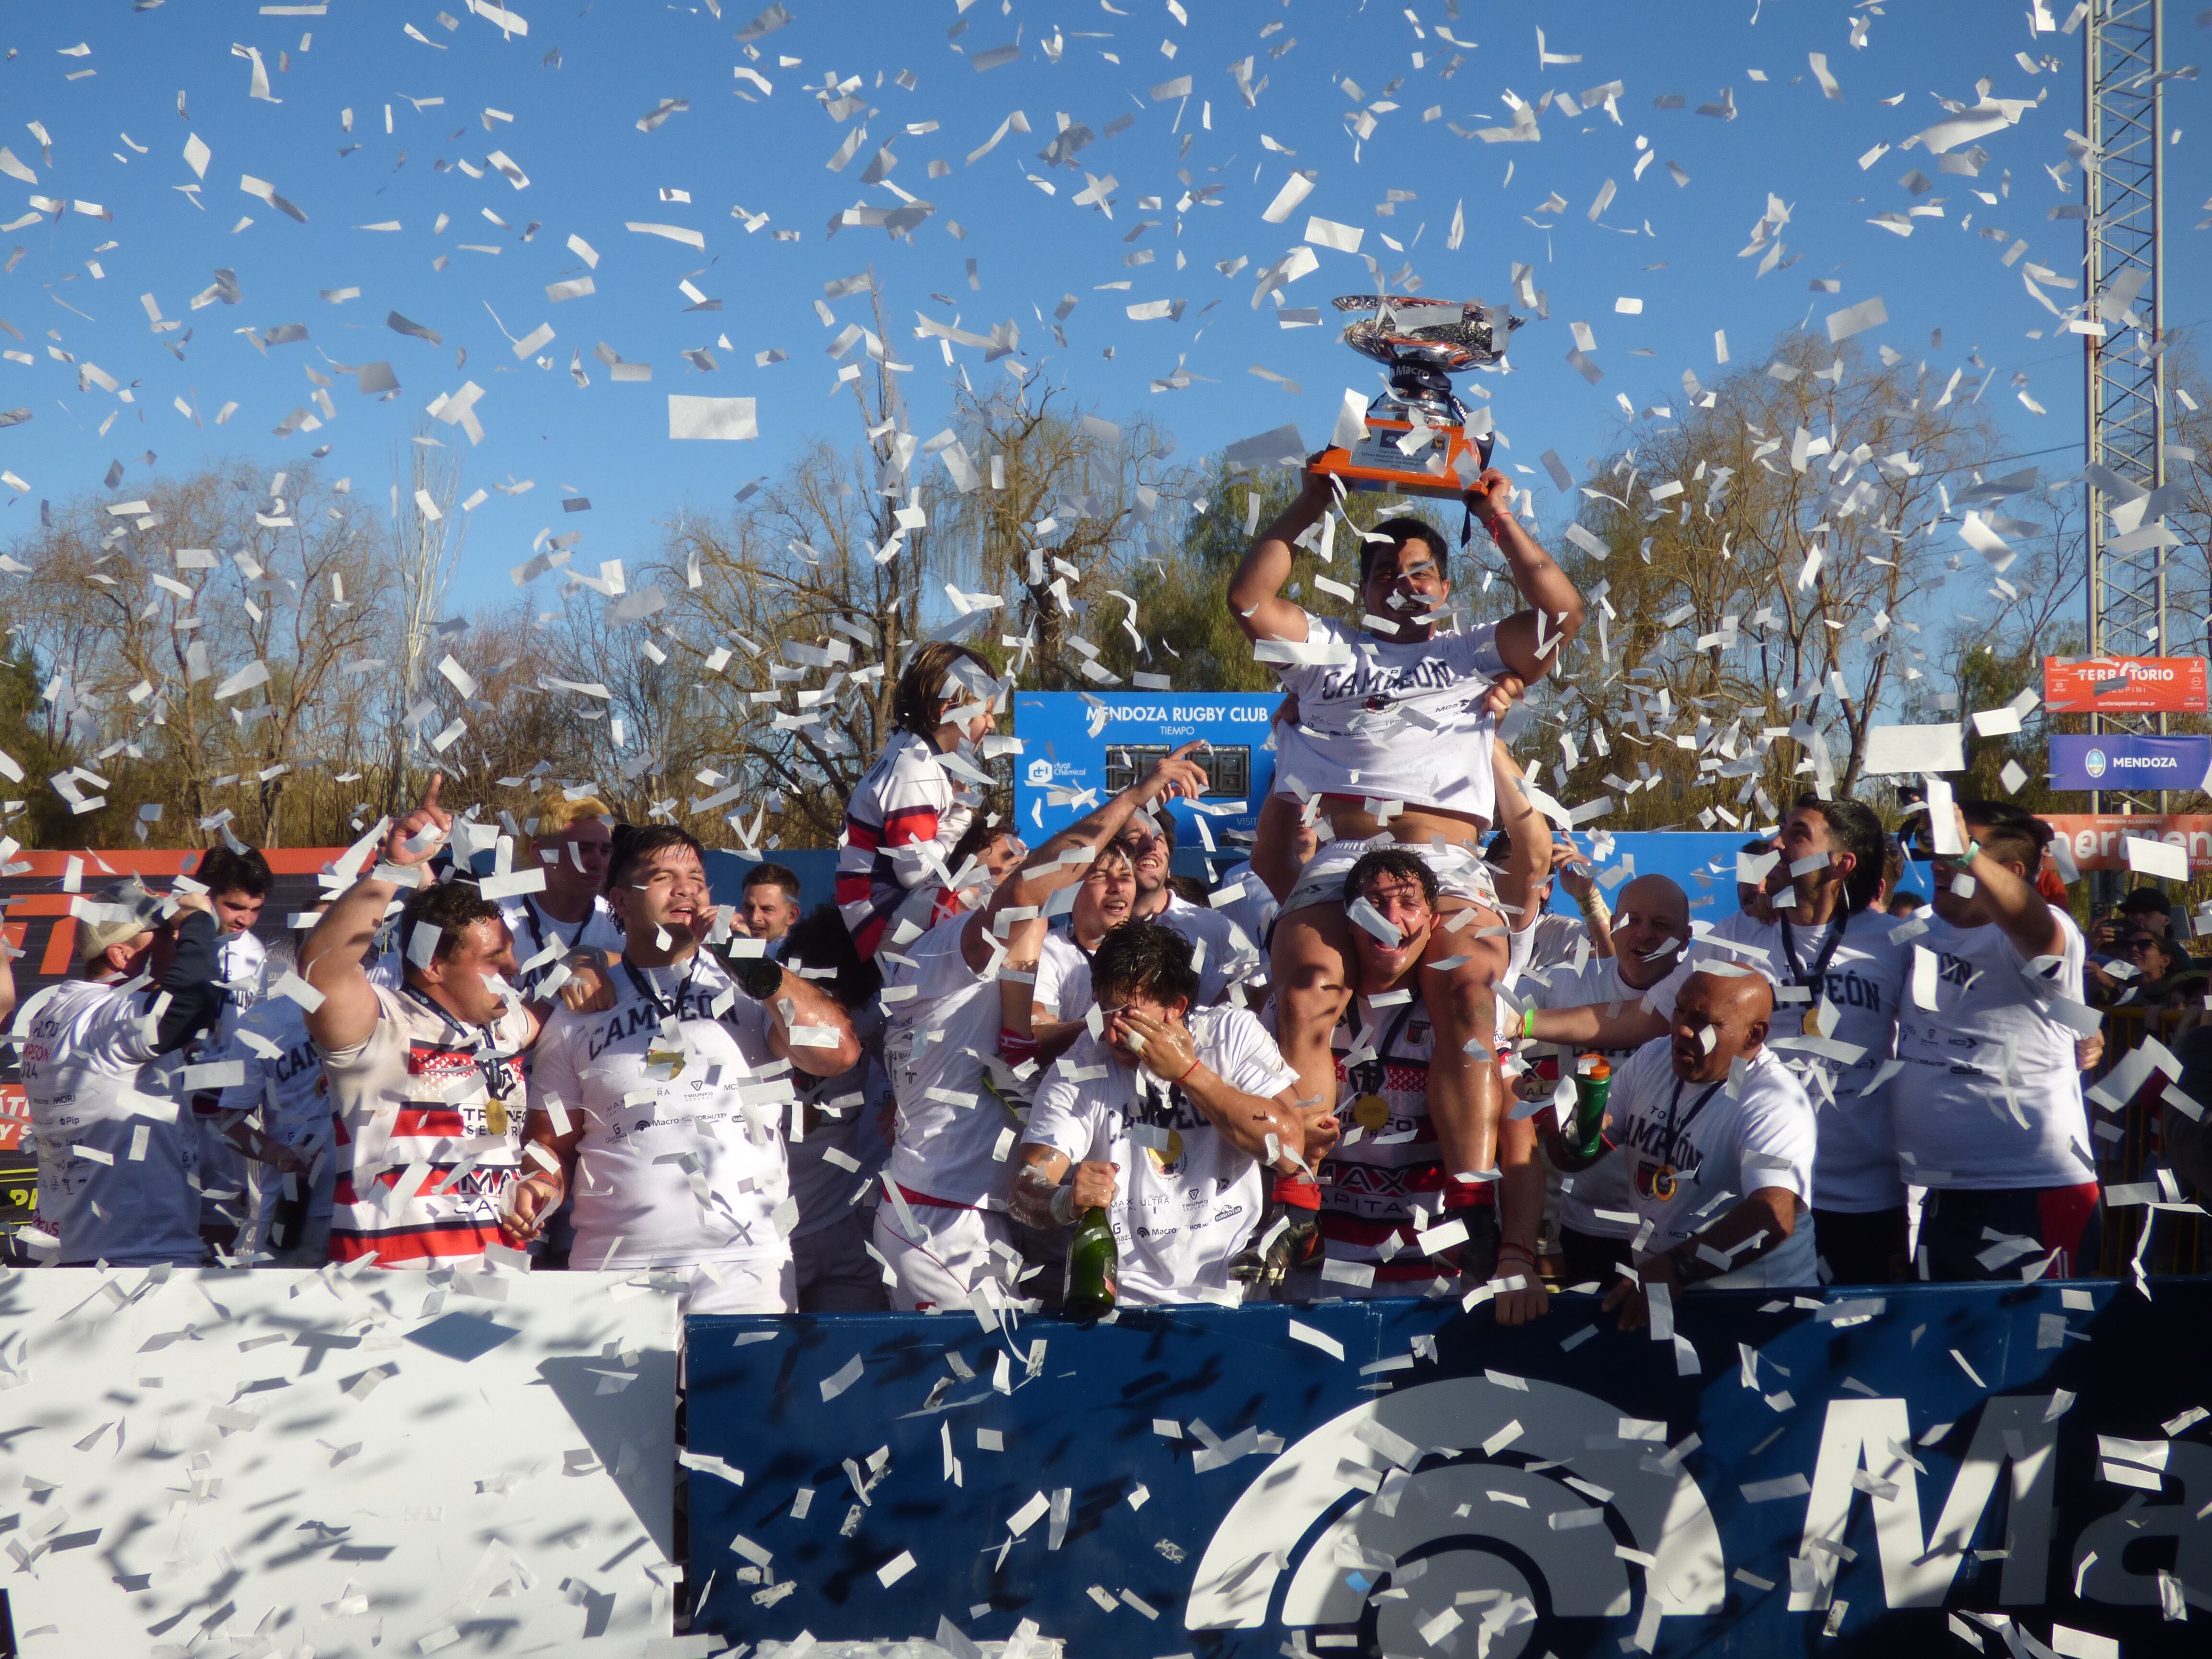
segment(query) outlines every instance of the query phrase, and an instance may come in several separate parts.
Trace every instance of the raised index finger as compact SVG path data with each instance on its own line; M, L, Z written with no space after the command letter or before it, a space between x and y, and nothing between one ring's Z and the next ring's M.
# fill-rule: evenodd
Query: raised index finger
M439 810L439 796L442 781L442 772L434 772L420 803L422 809L435 811Z

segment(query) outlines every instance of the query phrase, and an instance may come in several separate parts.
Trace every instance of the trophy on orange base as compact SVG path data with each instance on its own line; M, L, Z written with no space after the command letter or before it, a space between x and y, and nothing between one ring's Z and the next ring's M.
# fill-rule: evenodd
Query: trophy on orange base
M1331 446L1310 466L1314 473L1339 477L1346 489L1457 499L1475 483L1489 462L1493 442L1486 429L1471 438L1467 432L1468 412L1453 393L1449 375L1498 362L1504 356L1504 339L1526 319L1482 304L1398 295L1352 295L1333 301L1340 311L1366 313L1343 329L1343 343L1389 367L1389 389L1375 398L1365 413L1365 435L1354 446Z

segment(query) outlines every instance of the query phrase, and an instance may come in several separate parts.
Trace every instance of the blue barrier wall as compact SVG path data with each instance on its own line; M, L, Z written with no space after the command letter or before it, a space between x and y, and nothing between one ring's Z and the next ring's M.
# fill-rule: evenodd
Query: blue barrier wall
M2165 1280L2154 1304L2112 1284L1902 1287L1815 1299L1756 1291L1692 1294L1677 1308L1675 1340L1617 1330L1589 1297L1559 1297L1546 1319L1514 1331L1448 1301L1128 1311L1099 1327L1041 1317L991 1334L970 1314L690 1321L690 1446L743 1471L743 1486L701 1473L690 1477L694 1580L713 1580L695 1626L738 1640L931 1637L944 1617L975 1641L1003 1640L1028 1619L1079 1655L1276 1656L1295 1632L1312 1653L1491 1655L1912 1655L1966 1651L1962 1612L2013 1620L2043 1644L2055 1624L2124 1642L2130 1659L2203 1653L2212 1589L2212 1421L2185 1419L2212 1391L2212 1282ZM2117 1653L2058 1637L2061 1654Z
M1661 873L1674 878L1690 895L1694 919L1717 922L1735 908L1734 875L1735 850L1748 838L1747 835L1694 832L1630 832L1614 836L1612 858L1599 868L1607 871L1632 858L1636 874ZM806 907L831 901L837 852L831 849L773 850L767 858L788 866L801 878ZM734 904L740 900L743 879L758 861L729 851L709 851L707 870L715 902ZM1206 880L1210 873L1224 876L1242 862L1241 852L1207 859L1192 835L1179 844L1175 860L1176 872ZM1929 890L1925 864L1909 865L1902 886L1925 895ZM1556 891L1549 908L1573 914L1572 902ZM1048 817L1057 829L1073 819L1072 809L1060 809ZM1033 846L1042 839L1025 823L1022 832ZM1592 838L1579 832L1573 838L1587 853Z

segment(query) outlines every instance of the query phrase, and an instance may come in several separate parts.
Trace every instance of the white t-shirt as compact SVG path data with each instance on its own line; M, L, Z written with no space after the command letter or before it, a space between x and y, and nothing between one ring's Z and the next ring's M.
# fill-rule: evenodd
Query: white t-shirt
M798 1204L798 1224L790 1235L794 1239L823 1230L845 1218L870 1210L866 1194L891 1149L893 1103L890 1078L879 1058L884 1019L878 1005L872 1003L850 1015L863 1054L857 1066L830 1077L818 1079L794 1071L791 1079L803 1103L818 1109L822 1121L787 1143L790 1189ZM848 1169L824 1156L833 1149L858 1167Z
M1624 1218L1634 1212L1625 1160L1618 1149L1605 1154L1593 1165L1563 1177L1560 1201L1560 1222L1580 1232L1604 1237L1632 1237L1638 1229ZM1632 1008L1645 994L1628 986L1620 976L1618 959L1591 957L1578 972L1565 964L1525 975L1520 986L1527 999L1540 1010L1619 1004ZM1574 1044L1546 1044L1560 1062L1561 1076L1569 1075L1580 1051ZM1604 1051L1616 1082L1636 1047ZM1611 1212L1611 1218L1597 1214L1601 1210Z
M1279 911L1279 903L1265 884L1248 866L1216 892L1234 889L1239 896L1214 907L1214 911L1244 935L1244 947L1263 957L1267 948L1268 932Z
M1802 1087L1773 1054L1763 1050L1745 1069L1739 1092L1732 1097L1726 1079L1717 1085L1681 1082L1673 1073L1669 1038L1646 1043L1614 1077L1609 1103L1638 1215L1656 1224L1646 1253L1668 1251L1727 1212L1753 1188L1784 1188L1802 1204L1790 1238L1755 1261L1698 1284L1719 1289L1817 1284L1815 1233L1808 1211L1814 1199L1814 1117ZM1674 1182L1670 1198L1659 1195L1667 1170Z
M570 1261L578 1267L619 1269L788 1255L785 1236L794 1221L781 1127L796 1098L789 1062L773 1058L771 1012L737 988L722 965L702 949L683 964L648 969L624 962L613 969L614 1007L584 1014L562 1007L550 1017L532 1055L529 1103L542 1111L556 1097L581 1135L571 1189L575 1237ZM680 1018L679 1041L666 1028L671 1017ZM651 1059L656 1054L680 1057L680 1067Z
M1235 1147L1182 1093L1148 1074L1120 1065L1104 1042L1085 1035L1046 1073L1023 1143L1053 1146L1074 1162L1109 1161L1120 1169L1115 1198L1109 1211L1119 1255L1120 1298L1133 1306L1212 1299L1200 1293L1230 1289L1230 1261L1249 1237L1265 1201L1261 1161ZM1238 1091L1273 1099L1298 1080L1259 1022L1241 1008L1201 1008L1188 1016L1199 1060Z
M188 1048L156 1056L152 988L125 994L109 984L72 979L37 994L21 1013L22 1077L39 1160L38 1221L60 1238L58 1265L85 1265L100 1258L116 1265L199 1264L207 1255L200 1237L199 1133L183 1081Z
M1191 942L1200 979L1199 1006L1211 1006L1223 1000L1231 985L1250 973L1261 971L1265 966L1255 950L1237 945L1227 917L1170 894L1166 908L1152 918ZM1070 928L1055 927L1047 935L1040 953L1034 1000L1040 1010L1054 1010L1051 1017L1064 1020L1081 1017L1093 1003L1089 956L1075 943Z
M884 1054L899 1105L890 1175L908 1193L955 1206L1005 1211L1018 1123L992 1084L989 1064L997 1059L1002 1012L998 980L983 978L967 964L962 947L963 932L973 917L963 915L944 919L904 951L915 965L901 966L883 995L888 1018Z
M1200 981L1199 1003L1208 1007L1222 1000L1232 983L1264 967L1255 944L1241 946L1234 940L1229 919L1208 907L1195 905L1170 891L1166 908L1154 918L1192 943Z
M1862 1214L1896 1208L1906 1203L1893 1125L1894 1079L1864 1092L1895 1052L1899 1012L1906 994L1911 953L1893 939L1899 921L1871 909L1844 918L1840 940L1834 922L1809 926L1759 922L1739 912L1720 921L1686 953L1686 961L1654 995L1655 1004L1668 1012L1688 974L1711 960L1727 960L1762 973L1778 988L1768 1045L1804 1081L1820 1125L1816 1182L1822 1209ZM1836 1010L1836 1023L1826 1038L1806 1035L1806 1018L1824 1000ZM1783 1000L1801 985L1810 993L1802 1000ZM1719 939L1753 948L1748 951L1722 949ZM1847 1048L1861 1051L1846 1060Z
M267 950L251 932L222 933L218 945L218 972L226 988L225 1018L247 1012L262 997Z
M1307 645L1334 647L1340 659L1320 664L1275 665L1283 689L1297 696L1297 723L1277 726L1277 789L1285 793L1294 779L1310 792L1384 799L1463 814L1486 825L1495 812L1492 746L1497 722L1483 708L1484 697L1506 667L1497 648L1494 622L1416 642L1389 641L1307 613Z
M533 1023L519 1007L484 1029L467 1027L409 986L396 991L371 984L380 1008L376 1025L362 1044L322 1053L334 1108L337 1153L331 1243L332 1261L350 1262L374 1254L381 1267L421 1271L473 1261L494 1242L517 1176L525 1118L524 1055ZM394 1194L403 1188L410 1194L394 1206Z
M1906 940L1910 951L1926 950L1936 958L1933 1012L1911 1000L1910 965L1900 1008L1894 1120L1904 1175L1917 1185L1977 1189L2033 1188L2079 1185L2096 1177L2074 1148L2088 1149L2089 1136L2075 1052L2077 1032L2044 1010L2057 996L2081 1002L2086 947L2081 933L2066 912L2051 907L2062 931L2061 959L2038 975L1998 926L1960 929L1931 916L1925 933ZM2006 1044L2011 1044L2009 1103L2004 1079Z
M242 1029L276 1046L278 1053L264 1057L236 1037L228 1056L244 1062L244 1082L227 1088L220 1097L219 1113L225 1117L260 1109L264 1134L320 1164L310 1180L306 1218L310 1223L331 1216L336 1174L335 1127L329 1089L321 1060L305 1025L305 1008L287 996L263 1002L240 1022ZM284 1191L284 1176L264 1164L252 1160L247 1168L252 1242L268 1249L268 1227ZM284 1247L297 1245L298 1239L287 1239Z
M607 950L620 954L624 939L605 896L594 896L592 910L580 923L561 922L545 911L533 896L525 895L500 901L500 909L510 933L518 966L526 969L517 976L517 987L527 995L534 995L540 982L577 947L586 947ZM534 969L526 966L550 946L557 946L557 953Z
M1076 944L1070 932L1056 927L1046 934L1041 946L1032 1000L1038 1017L1065 1020L1083 1017L1093 1002L1090 957Z

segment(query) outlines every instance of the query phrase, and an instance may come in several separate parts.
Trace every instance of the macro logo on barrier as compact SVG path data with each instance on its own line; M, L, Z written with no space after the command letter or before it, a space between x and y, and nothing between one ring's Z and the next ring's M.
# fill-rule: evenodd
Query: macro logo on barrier
M2108 769L2108 758L2103 749L2093 747L2087 751L2083 757L2083 770L2093 779L2103 777Z
M1256 1628L1270 1620L1322 1633L1370 1634L1385 1653L1429 1653L1451 1631L1469 1624L1489 1659L1513 1659L1534 1640L1540 1600L1557 1617L1635 1618L1638 1634L1654 1635L1661 1618L1716 1613L1728 1594L1721 1534L1701 1490L1665 1445L1665 1425L1625 1417L1606 1401L1569 1387L1490 1373L1406 1389L1340 1415L1291 1445L1241 1496L1206 1546L1185 1609L1189 1629Z

